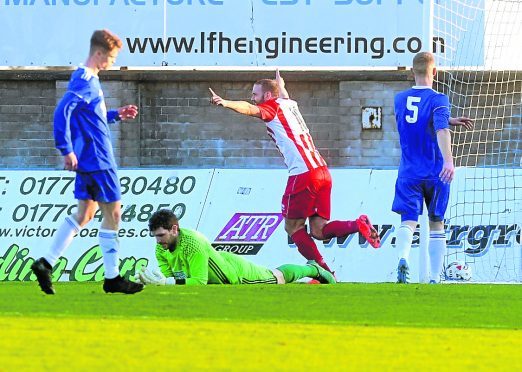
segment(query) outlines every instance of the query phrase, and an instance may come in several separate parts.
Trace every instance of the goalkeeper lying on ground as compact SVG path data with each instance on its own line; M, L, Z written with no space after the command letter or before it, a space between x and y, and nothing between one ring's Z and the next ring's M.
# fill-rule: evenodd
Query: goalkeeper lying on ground
M149 229L156 238L156 256L161 272L152 272L144 267L135 277L144 284L154 284L158 285L173 284L198 285L213 284L280 284L289 283L307 277L315 279L322 283L334 284L336 282L333 275L319 266L316 262L311 261L306 265L298 265L286 264L272 270L257 265L246 260L242 257L228 252L216 251L206 237L196 231L179 227L178 219L171 210L159 210L153 214L149 222Z

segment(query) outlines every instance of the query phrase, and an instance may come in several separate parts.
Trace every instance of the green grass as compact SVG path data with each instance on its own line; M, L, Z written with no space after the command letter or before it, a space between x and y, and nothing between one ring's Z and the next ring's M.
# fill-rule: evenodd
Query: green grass
M360 370L385 370L399 368L403 370L434 370L448 367L448 358L458 358L459 370L522 369L520 346L522 319L522 287L517 285L407 285L385 284L340 284L333 286L294 284L290 285L228 286L188 287L184 286L148 287L141 293L132 296L103 294L100 283L56 283L56 296L44 296L35 283L3 282L0 286L0 327L3 331L0 343L0 370L37 368L44 359L43 369L67 370L71 359L80 370L111 368L117 370L129 370L143 365L164 371L179 368L186 370L291 370L295 369Z
M38 290L35 283L13 283L0 283L0 298L13 298L15 301L4 301L0 306L0 315L78 317L171 318L174 310L178 319L197 319L328 324L337 323L359 325L438 327L495 328L518 329L522 324L522 287L515 285L438 285L354 284L340 284L333 286L300 284L281 286L269 285L245 286L207 286L197 287L175 286L149 286L141 293L131 296L103 294L100 283L55 283L56 296L47 296Z

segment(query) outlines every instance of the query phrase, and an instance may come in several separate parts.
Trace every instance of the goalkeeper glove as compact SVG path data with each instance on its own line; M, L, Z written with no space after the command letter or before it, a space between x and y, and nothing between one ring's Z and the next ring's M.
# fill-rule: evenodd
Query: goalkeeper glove
M156 270L152 271L145 267L144 267L136 274L135 279L140 282L146 285L158 285L175 284L175 278L167 278L160 272Z

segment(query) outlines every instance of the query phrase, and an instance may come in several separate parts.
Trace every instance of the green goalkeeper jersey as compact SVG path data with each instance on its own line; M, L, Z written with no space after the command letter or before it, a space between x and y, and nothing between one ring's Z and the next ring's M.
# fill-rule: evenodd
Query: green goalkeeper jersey
M180 228L177 246L172 253L160 245L156 245L156 256L160 270L167 277L173 277L177 279L185 279L185 285L224 284L276 283L275 277L269 269L254 264L235 254L221 251L216 251L206 237L195 230Z

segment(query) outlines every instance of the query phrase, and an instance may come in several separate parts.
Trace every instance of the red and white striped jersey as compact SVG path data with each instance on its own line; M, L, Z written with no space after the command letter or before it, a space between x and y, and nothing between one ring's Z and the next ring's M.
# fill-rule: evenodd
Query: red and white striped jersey
M279 98L267 101L257 105L260 110L262 120L266 123L268 134L275 143L278 149L282 155L290 175L294 175L301 174L322 166L326 166L326 163L315 147L313 140L295 101L288 99Z

